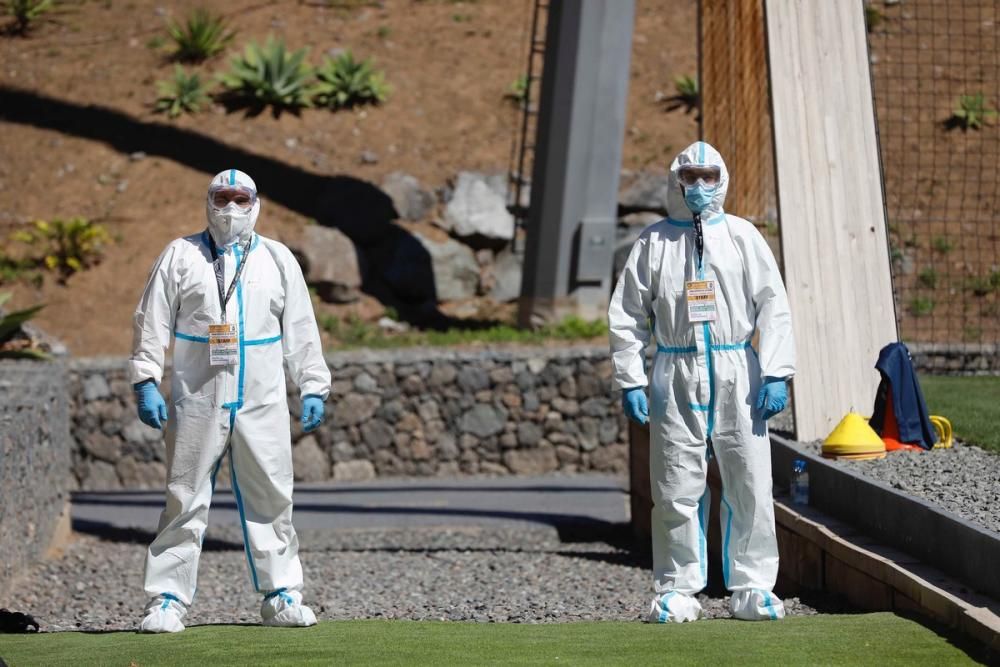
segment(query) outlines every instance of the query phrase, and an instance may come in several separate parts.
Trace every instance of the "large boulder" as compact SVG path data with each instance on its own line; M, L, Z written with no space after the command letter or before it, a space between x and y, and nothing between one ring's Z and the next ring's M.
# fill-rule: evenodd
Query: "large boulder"
M559 462L554 448L549 445L536 448L510 450L504 453L503 460L512 473L520 475L539 475L551 473L559 468Z
M377 475L374 465L369 460L353 460L334 463L333 469L333 477L335 481L366 481L374 479Z
M418 302L430 299L441 301L463 300L475 296L480 278L479 266L471 249L451 239L436 241L417 233L401 233L396 236L384 267L383 277L396 295L403 299Z
M386 194L392 199L393 205L399 217L411 221L418 221L424 219L433 209L435 202L434 195L421 187L419 181L414 177L403 172L396 171L389 174L384 180L381 187Z
M506 423L507 415L506 411L493 405L483 404L476 404L472 409L462 415L458 424L460 432L472 434L481 438L485 438L502 432Z
M450 199L445 207L444 222L447 230L460 237L480 237L489 241L510 240L514 234L514 218L507 209L504 183L495 176L489 176L474 172L460 172Z
M480 278L480 270L474 254L470 248L451 239L440 242L436 242L417 234L416 238L421 242L430 255L437 299L441 301L448 301L466 299L475 296Z
M641 230L662 220L663 216L655 212L645 211L640 211L624 215L620 220L620 224L630 227L637 227Z
M320 446L315 436L307 435L292 447L292 454L294 477L295 481L312 482L326 481L330 475L330 462Z
M491 298L499 302L509 302L515 300L520 296L523 270L523 259L508 248L498 254L492 267L493 287L490 293Z
M307 225L304 230L301 247L294 250L299 259L307 283L316 288L318 296L326 302L341 303L349 303L359 299L362 282L362 265L354 244L347 235L336 229L317 225Z
M619 199L619 204L622 208L633 211L653 211L666 215L668 186L667 175L664 171L644 171L637 173L623 174Z
M128 489L158 489L164 486L166 479L166 468L163 462L155 461L139 461L130 456L124 456L115 466L116 473L121 480L121 487Z

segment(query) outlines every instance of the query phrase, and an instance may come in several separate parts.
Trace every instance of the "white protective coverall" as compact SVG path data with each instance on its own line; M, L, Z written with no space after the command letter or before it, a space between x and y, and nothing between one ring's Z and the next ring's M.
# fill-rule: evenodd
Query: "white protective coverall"
M722 479L721 515L723 571L733 616L746 619L775 619L784 615L783 603L771 593L779 566L773 511L770 448L766 425L754 407L763 377L790 378L794 373L794 343L787 297L774 257L759 232L746 220L723 212L729 172L717 150L699 141L674 158L668 178L668 217L642 231L617 282L608 312L615 384L622 389L648 386L643 354L653 335L658 349L649 377L650 459L654 585L656 594L649 620L660 622L694 620L702 615L695 595L707 585L706 527L710 498L705 476L710 455L716 455ZM702 267L698 266L691 212L686 205L677 178L678 166L689 163L720 166L722 175L710 207L702 213L704 244ZM710 322L690 323L686 302L685 283L701 279L716 280L717 318ZM749 344L756 329L760 334L758 351Z
M331 381L306 284L299 265L285 245L253 233L260 202L256 200L250 225L233 244L217 249L224 267L224 283L227 290L240 263L246 263L234 295L227 304L227 321L238 326L238 364L212 367L209 362L208 325L221 322L220 298L207 231L170 242L156 262L134 316L134 347L128 368L132 384L148 379L161 383L167 350L174 341L170 410L166 430L167 479L166 502L156 537L147 552L144 589L152 599L146 611L171 610L178 618L159 621L147 615L155 631L173 631L195 596L198 563L217 473L224 455L229 455L232 487L240 516L249 571L254 588L267 596L262 611L265 622L294 625L311 624L298 613L284 619L280 612L300 605L303 576L298 554L298 540L292 524L293 473L284 363L302 394L327 398ZM257 190L247 175L231 169L212 180L228 178Z

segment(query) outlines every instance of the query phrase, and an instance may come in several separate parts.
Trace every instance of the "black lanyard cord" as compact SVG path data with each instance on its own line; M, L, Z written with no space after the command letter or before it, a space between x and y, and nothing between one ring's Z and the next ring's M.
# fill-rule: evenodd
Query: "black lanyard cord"
M226 307L238 283L248 259L248 254L251 243L253 240L253 233L246 241L242 249L243 261L241 261L236 269L235 274L228 290L224 290L224 256L219 256L214 240L209 232L209 244L213 260L213 267L217 283L219 297L221 310L222 322L226 322Z
M702 266L704 245L703 231L701 217L700 213L694 213L693 218L693 224L695 239L695 243L697 255L697 268L700 270Z

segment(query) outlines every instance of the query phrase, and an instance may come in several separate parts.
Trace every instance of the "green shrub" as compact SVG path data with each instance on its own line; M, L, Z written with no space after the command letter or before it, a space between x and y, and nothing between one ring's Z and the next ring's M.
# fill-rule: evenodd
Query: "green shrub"
M966 284L966 288L973 292L976 297L982 297L987 295L1000 289L1000 271L994 271L986 276L977 276L967 279Z
M963 327L963 337L966 342L977 342L981 340L983 332L980 327L970 326Z
M32 340L20 334L22 325L29 320L45 306L37 305L30 308L6 314L0 308L0 358L21 358L46 359L50 356L43 351L32 346ZM10 293L1 293L0 298L0 307L11 297Z
M93 223L81 216L66 221L55 219L51 221L38 220L33 223L31 229L17 232L11 237L17 241L29 245L28 260L31 263L59 273L61 281L76 272L97 264L103 257L104 248L112 239L103 225Z
M954 247L953 242L944 236L935 236L932 241L932 248L936 251L942 254L948 254Z
M918 283L922 286L933 290L937 284L938 276L936 270L932 267L927 267L920 272L917 277L918 279Z
M220 80L234 99L258 106L272 106L276 113L283 109L296 110L311 106L313 68L304 62L308 48L289 53L283 41L269 37L263 47L251 42L242 55L232 59L230 71L220 76Z
M910 310L913 315L917 317L928 315L933 311L935 304L933 300L927 297L919 296L915 296L911 301L910 306Z
M971 129L980 129L984 122L997 118L997 112L986 104L983 93L979 92L973 95L960 95L958 104L949 122L966 130Z
M31 268L30 263L18 258L7 255L3 250L0 250L0 284L14 282L23 276L25 271Z
M166 43L166 38L162 35L154 35L147 40L145 44L146 48L152 51L157 51L163 47Z
M561 321L545 328L545 333L553 337L563 339L585 339L603 336L607 334L607 323L602 320L595 320L589 321L571 314Z
M154 108L158 112L165 113L172 118L176 117L183 113L193 113L199 111L204 103L208 101L209 88L201 80L197 73L188 74L180 65L175 65L172 79L156 82L159 95Z
M175 45L173 56L175 59L187 62L200 62L223 51L233 39L235 32L228 30L224 20L221 16L214 15L204 9L196 9L183 24L172 22L168 23L168 32Z
M678 99L688 105L689 108L694 108L698 106L700 102L700 91L697 78L689 75L676 76L674 82Z
M350 51L346 51L335 58L326 57L316 71L317 82L314 89L314 99L318 105L335 109L346 108L367 104L378 104L385 101L389 90L384 78L384 72L374 69L372 59L356 61Z
M499 324L486 328L434 330L409 330L401 332L387 332L377 325L365 322L355 315L350 315L345 322L336 316L319 314L317 318L320 327L336 339L339 346L348 348L355 347L381 348L419 346L447 346L490 343L508 343L537 344L552 340L585 340L607 336L607 323L601 320L588 321L575 316L570 316L559 322L547 325L537 330L519 329L508 324ZM396 312L388 308L385 316L395 319Z
M528 94L528 78L527 74L522 74L515 79L509 86L504 96L505 98L521 105L527 98Z
M869 33L874 31L885 19L884 15L878 8L871 4L865 4L865 20L866 28Z
M16 34L25 35L31 28L33 23L43 14L53 9L54 0L6 0L3 4L6 13L14 18L13 30Z

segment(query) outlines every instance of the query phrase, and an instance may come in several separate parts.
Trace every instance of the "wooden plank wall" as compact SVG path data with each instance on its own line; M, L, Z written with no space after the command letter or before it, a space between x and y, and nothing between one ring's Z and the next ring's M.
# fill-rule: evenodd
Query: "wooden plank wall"
M761 226L769 219L773 220L775 205L773 150L769 101L763 8L763 0L700 0L700 86L702 98L701 138L716 147L726 161L731 180L725 206L727 211L750 220Z
M794 384L794 413L798 440L824 438L850 409L870 415L879 378L874 368L879 350L897 337L862 0L765 0L773 113L779 211L785 279L790 299L796 335L798 368Z

